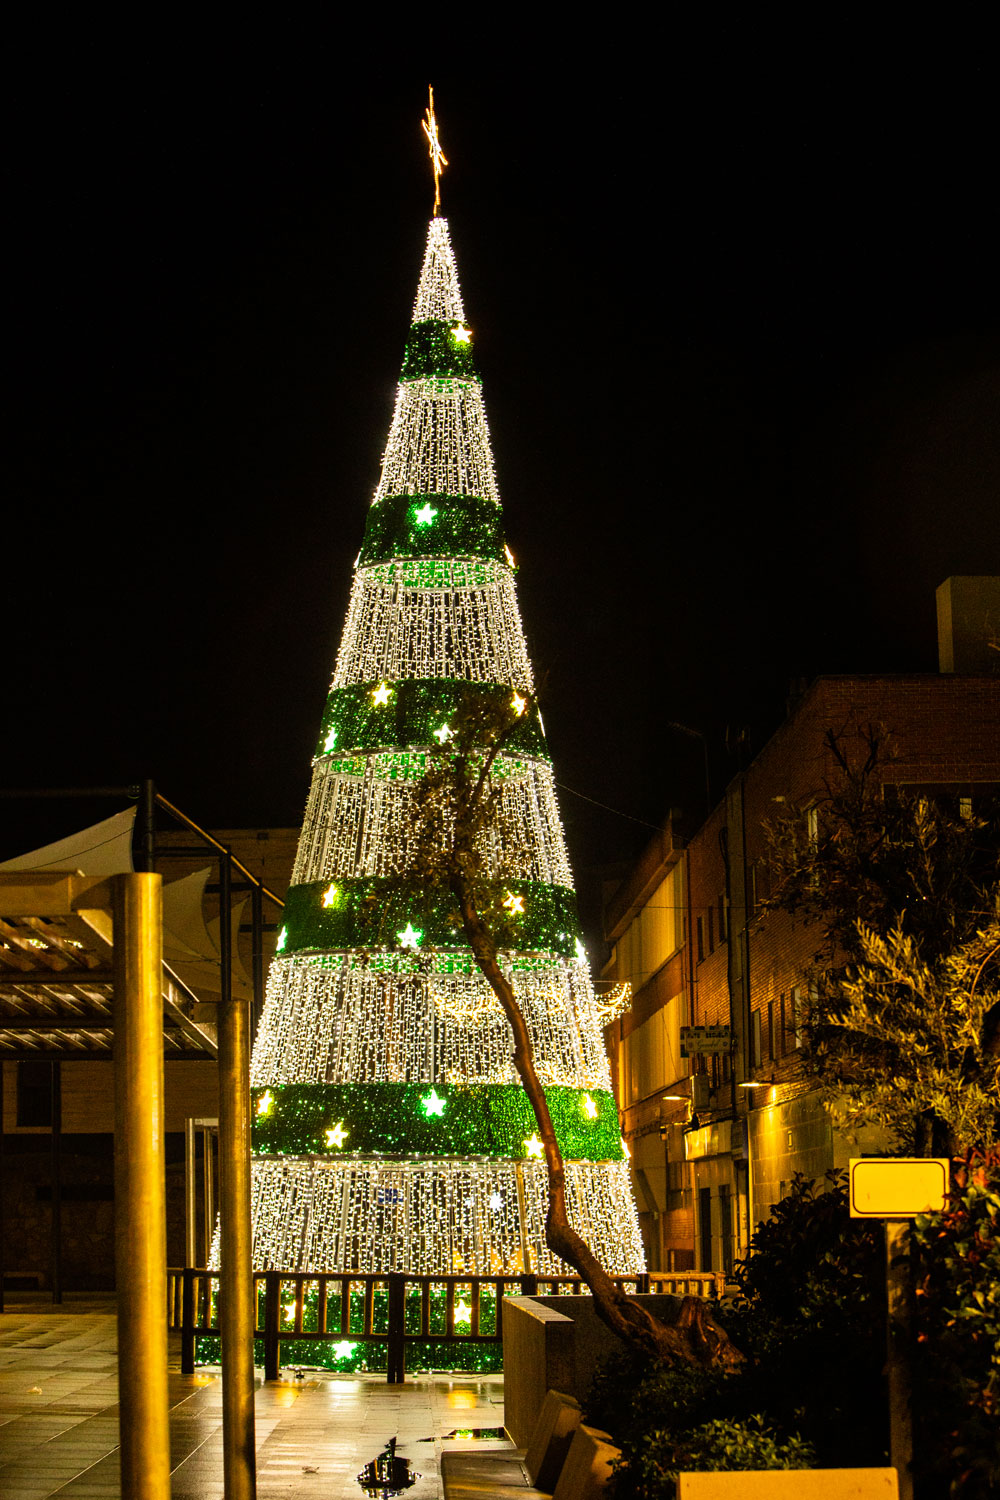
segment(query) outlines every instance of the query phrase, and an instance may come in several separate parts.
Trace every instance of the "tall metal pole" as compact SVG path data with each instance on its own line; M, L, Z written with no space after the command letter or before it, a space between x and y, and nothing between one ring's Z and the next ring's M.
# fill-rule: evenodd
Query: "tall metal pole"
M905 1220L887 1220L885 1224L887 1287L887 1371L890 1429L890 1462L897 1470L899 1500L913 1500L913 1481L911 1467L913 1452L910 1355L909 1351L911 1278L909 1251L909 1222Z
M250 1188L250 1004L231 995L231 868L228 853L220 856L220 964L221 994L218 1025L220 1272L219 1320L222 1346L224 1482L226 1500L256 1500L253 1361L254 1313L251 1249Z
M114 938L115 1227L118 1313L121 1493L150 1500L170 1500L170 1464L167 1379L165 1179L163 1075L161 877L152 873L113 876Z
M194 1117L188 1117L185 1122L185 1266L190 1267L198 1266L197 1251L197 1204L196 1181L196 1129Z
M52 1302L57 1305L62 1302L61 1165L61 1138L62 1116L61 1081L61 1062L55 1059L51 1064L51 1254Z

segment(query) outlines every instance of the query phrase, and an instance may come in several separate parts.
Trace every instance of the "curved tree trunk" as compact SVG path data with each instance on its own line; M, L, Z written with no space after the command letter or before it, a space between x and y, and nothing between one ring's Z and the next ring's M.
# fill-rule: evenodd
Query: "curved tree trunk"
M677 1325L663 1324L617 1286L580 1235L570 1226L566 1210L564 1165L542 1086L535 1069L530 1035L511 986L498 961L493 937L477 911L468 879L454 872L449 885L459 904L462 922L477 964L490 985L512 1029L515 1041L513 1060L535 1114L547 1165L549 1198L545 1240L550 1249L575 1268L591 1290L598 1314L611 1331L630 1345L639 1346L650 1358L694 1364L720 1364L733 1368L744 1359L712 1317L703 1299L685 1297Z

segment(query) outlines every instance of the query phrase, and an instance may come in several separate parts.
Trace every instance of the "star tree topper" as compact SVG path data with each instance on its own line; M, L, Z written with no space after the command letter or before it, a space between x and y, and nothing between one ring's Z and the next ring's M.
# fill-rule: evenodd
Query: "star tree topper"
M433 214L437 217L440 206L440 193L439 188L441 172L448 164L440 145L438 130L434 109L433 87L429 85L429 102L422 125L428 143L435 185L435 196Z

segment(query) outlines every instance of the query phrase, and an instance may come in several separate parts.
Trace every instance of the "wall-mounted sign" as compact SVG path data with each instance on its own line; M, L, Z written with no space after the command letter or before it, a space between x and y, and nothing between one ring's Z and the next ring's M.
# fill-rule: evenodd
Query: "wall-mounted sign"
M681 1057L685 1058L699 1055L725 1053L731 1049L731 1030L730 1025L683 1026L679 1028Z
M945 1206L949 1183L949 1162L947 1158L850 1158L850 1216L856 1218L905 1219L924 1213L941 1211Z

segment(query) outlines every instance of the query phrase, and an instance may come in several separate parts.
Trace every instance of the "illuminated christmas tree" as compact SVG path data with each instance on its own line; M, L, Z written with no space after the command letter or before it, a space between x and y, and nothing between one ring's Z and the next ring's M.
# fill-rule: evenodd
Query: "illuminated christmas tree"
M543 728L532 697L532 676L518 610L481 390L445 219L432 219L392 423L354 577L349 609L319 736L307 809L254 1056L254 1263L258 1268L495 1274L569 1269L545 1248L546 1175L534 1119L512 1063L511 1031L471 955L447 898L415 904L396 880L413 789L461 703L475 693L521 711L495 769L503 788L490 857L517 933L516 948L503 953L527 1022L566 1164L569 1218L613 1274L642 1270L643 1252L602 1036L602 1019L589 974Z

